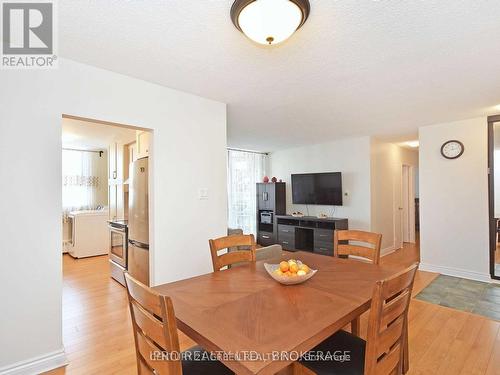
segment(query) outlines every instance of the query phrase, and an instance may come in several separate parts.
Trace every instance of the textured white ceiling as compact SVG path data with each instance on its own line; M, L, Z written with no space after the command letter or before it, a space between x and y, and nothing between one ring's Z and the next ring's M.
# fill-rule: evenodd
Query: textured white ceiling
M310 17L304 26L285 43L270 48L252 43L233 27L229 15L231 0L133 0L59 1L59 39L61 56L213 99L228 103L228 138L229 146L270 151L290 146L321 142L339 137L373 135L392 137L415 133L419 126L489 114L500 100L500 0L353 1L312 0Z

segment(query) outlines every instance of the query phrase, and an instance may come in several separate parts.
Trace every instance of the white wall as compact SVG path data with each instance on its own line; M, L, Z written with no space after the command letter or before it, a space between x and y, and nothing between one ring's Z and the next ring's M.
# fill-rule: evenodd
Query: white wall
M487 151L487 118L476 118L467 120L424 127L420 128L419 134L420 142L420 203L421 269L481 280L489 280L488 198ZM449 139L456 139L464 142L465 152L460 158L453 160L444 159L440 153L440 146Z
M371 230L382 234L382 254L402 247L401 211L397 208L402 207L402 165L408 165L418 169L418 151L401 147L396 144L384 142L376 139L372 139L371 154Z
M334 214L332 206L321 206L309 205L309 215L315 215L322 213L332 216L349 219L349 227L354 229L370 230L370 137L344 139L327 143L301 147L277 151L272 153L270 159L270 177L274 176L286 182L287 196L287 212L300 211L307 214L305 205L293 205L291 191L291 174L298 173L342 172L343 192L350 194L344 197L343 206L335 208Z
M287 213L299 210L307 214L305 205L293 205L290 182L292 173L307 173L341 171L343 175L343 191L349 193L348 197L344 197L344 206L335 208L334 216L349 218L349 228L375 231L383 235L382 251L386 252L398 248L402 245L401 231L401 220L395 220L395 216L400 214L398 209L401 205L401 190L402 164L418 167L418 151L403 148L395 144L384 142L367 137L347 139L321 144L283 150L272 153L270 159L271 176L283 179L287 184ZM332 217L333 206L320 206L308 205L309 215L315 215L325 213Z
M0 219L2 241L0 269L2 306L0 324L0 373L16 364L29 364L39 372L44 365L59 364L65 359L62 354L61 320L62 265L61 258L61 146L61 115L65 114L150 128L154 130L152 194L151 237L151 282L157 284L212 271L207 239L225 234L227 221L226 200L226 106L222 104L114 73L62 59L57 70L0 71L0 176L1 184L0 205L4 214ZM199 187L209 188L209 200L198 200ZM45 360L35 361L45 355Z

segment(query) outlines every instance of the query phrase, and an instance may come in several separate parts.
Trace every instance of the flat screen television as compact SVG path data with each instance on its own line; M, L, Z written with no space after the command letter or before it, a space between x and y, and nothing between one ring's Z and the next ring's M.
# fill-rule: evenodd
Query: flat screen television
M343 204L342 185L342 177L341 172L333 172L331 173L295 174L292 174L291 178L292 182L292 198L294 204L328 205L340 206Z

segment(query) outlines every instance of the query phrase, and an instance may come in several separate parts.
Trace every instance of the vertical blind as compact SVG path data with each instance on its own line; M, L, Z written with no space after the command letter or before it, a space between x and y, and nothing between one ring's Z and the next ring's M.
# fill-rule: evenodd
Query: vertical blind
M228 226L231 228L237 228L242 229L245 234L256 233L256 183L261 182L266 173L267 155L263 154L244 151L232 150L228 150Z

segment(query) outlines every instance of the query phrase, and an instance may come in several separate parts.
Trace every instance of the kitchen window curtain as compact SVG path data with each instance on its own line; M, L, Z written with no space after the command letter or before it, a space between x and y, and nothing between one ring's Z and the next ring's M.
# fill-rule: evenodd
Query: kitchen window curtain
M256 224L256 183L261 182L266 173L267 155L259 153L233 150L228 150L228 224L229 228L237 228L242 229L245 234L256 234L257 229Z
M71 150L62 150L62 200L64 217L69 211L88 209L94 209L97 204L97 189L100 182L97 173L97 165L99 157L99 153Z

